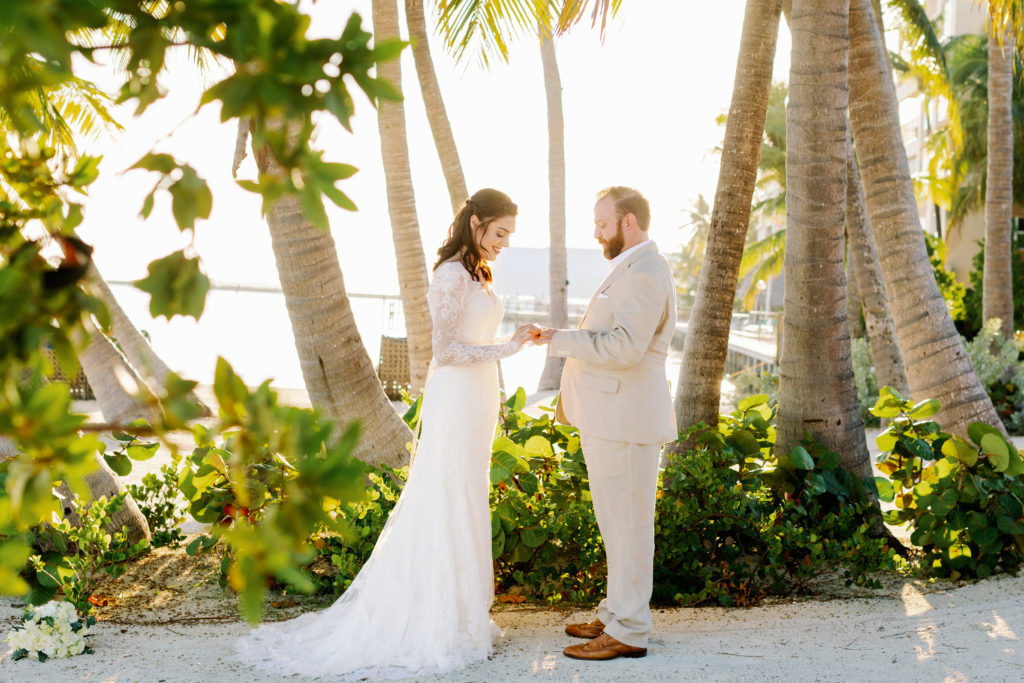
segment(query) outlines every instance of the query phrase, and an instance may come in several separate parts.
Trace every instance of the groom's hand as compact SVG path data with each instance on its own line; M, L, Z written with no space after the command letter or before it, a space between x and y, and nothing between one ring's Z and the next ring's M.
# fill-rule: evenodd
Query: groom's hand
M549 343L553 335L557 330L553 328L540 328L537 337L533 340L538 344L544 344Z

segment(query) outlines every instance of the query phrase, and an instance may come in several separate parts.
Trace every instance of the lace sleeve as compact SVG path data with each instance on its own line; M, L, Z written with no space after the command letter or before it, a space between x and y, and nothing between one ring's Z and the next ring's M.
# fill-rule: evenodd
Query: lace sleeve
M519 349L520 344L512 340L502 343L486 345L475 345L463 343L458 340L463 304L475 283L459 263L445 263L435 271L428 293L428 301L433 327L432 343L434 359L439 366L493 362L512 355Z

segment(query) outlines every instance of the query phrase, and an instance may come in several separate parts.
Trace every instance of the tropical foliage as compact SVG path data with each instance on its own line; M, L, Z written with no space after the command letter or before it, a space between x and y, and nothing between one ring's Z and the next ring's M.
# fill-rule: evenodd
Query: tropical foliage
M912 527L911 542L925 551L919 565L924 573L936 576L983 578L997 571L1016 572L1024 552L1024 509L1021 502L1024 491L1024 460L1016 449L997 429L983 423L973 423L968 430L969 440L941 432L938 424L928 419L941 408L935 400L915 403L885 386L873 411L879 417L891 420L890 427L877 437L879 469L889 478L878 478L878 492L883 500L895 503L896 508L885 513L886 522Z
M105 449L96 434L80 432L86 418L73 411L67 385L42 382L51 370L42 350L49 345L64 368L76 368L75 350L85 344L88 319L95 317L103 328L110 324L101 302L79 286L89 266L91 248L74 235L83 215L82 197L99 172L99 159L53 152L46 144L54 138L55 108L40 105L40 93L78 87L71 61L115 50L125 59L117 101L134 104L138 115L166 95L157 82L170 50L182 44L245 67L207 88L201 106L218 106L223 120L239 116L254 122L254 144L271 152L282 172L239 184L261 195L265 209L285 195L294 196L311 223L326 228L325 198L346 209L355 207L336 183L356 172L352 166L327 161L310 143L314 115L323 111L349 127L357 91L373 100L398 97L395 88L372 75L375 63L395 57L404 45L397 41L377 41L374 46L358 15L353 14L335 38L306 38L309 18L293 4L263 0L233 4L81 2L9 3L0 24L0 116L8 127L0 157L0 417L0 433L16 455L6 461L0 500L0 593L24 593L30 586L19 576L32 552L26 532L61 515L52 490L62 480L84 495L84 479ZM282 410L267 386L250 395L224 361L217 370L222 424L239 460L227 489L242 506L259 494L260 481L248 486L246 465L268 455L258 448L295 458L296 479L313 476L343 497L362 472L347 457L356 433L349 427L340 439L316 415ZM238 551L229 573L248 617L257 617L267 572L281 571L308 536L305 528L321 518L322 511L300 495L266 509L267 525L242 525L223 532ZM152 213L155 197L167 191L177 227L190 238L210 212L213 199L203 177L171 155L140 152L139 167L160 177L148 197L138 197L144 217ZM150 294L153 315L202 315L208 281L191 249L156 260L138 286ZM172 375L160 393L159 420L152 425L119 425L133 435L154 434L163 441L166 430L183 427L199 410L187 397L196 384ZM97 35L119 35L113 42L97 46ZM204 460L195 470L217 466Z

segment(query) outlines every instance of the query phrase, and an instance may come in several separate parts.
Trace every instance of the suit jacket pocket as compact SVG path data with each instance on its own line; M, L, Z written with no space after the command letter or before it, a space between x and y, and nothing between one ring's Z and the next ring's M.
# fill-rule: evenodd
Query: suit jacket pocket
M614 377L599 375L584 372L580 374L580 384L585 387L608 393L617 393L620 380Z

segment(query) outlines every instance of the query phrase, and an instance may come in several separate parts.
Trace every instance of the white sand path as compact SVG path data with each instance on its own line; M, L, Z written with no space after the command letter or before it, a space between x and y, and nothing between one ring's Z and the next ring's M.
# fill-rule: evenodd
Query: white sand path
M494 618L504 630L491 659L454 673L419 680L435 681L731 681L1024 681L1024 578L1005 577L923 594L920 582L910 581L881 597L790 601L750 609L684 608L656 610L649 655L643 659L583 663L562 657L561 648L573 641L561 632L565 623L591 615L532 608L496 609ZM96 653L62 660L12 662L7 645L0 652L0 681L156 681L268 681L281 679L252 671L232 657L233 641L249 627L238 622L196 625L136 626L99 623L91 640ZM18 612L7 600L0 602L0 623L6 632Z

